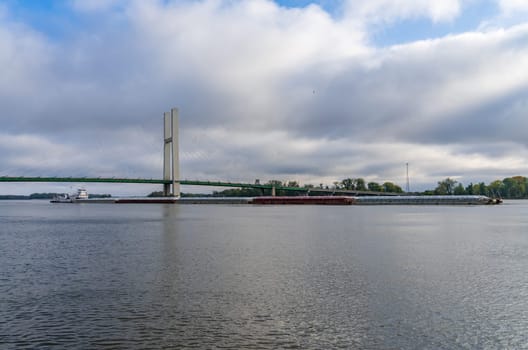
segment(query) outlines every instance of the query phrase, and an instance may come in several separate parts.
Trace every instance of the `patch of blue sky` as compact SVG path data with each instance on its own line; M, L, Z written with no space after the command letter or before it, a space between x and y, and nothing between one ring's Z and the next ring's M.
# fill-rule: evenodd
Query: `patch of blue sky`
M67 35L74 28L79 26L79 19L71 7L66 1L47 1L25 0L4 0L7 7L10 19L15 22L20 22L45 35L52 38L61 38Z
M380 25L371 25L369 29L371 44L378 47L384 47L401 44L409 43L422 40L435 39L455 34L478 30L481 25L494 18L500 14L496 1L488 0L481 1L477 1L463 8L459 16L452 21L442 22L434 22L429 18L424 17L411 19L404 19L396 21L392 23Z
M308 6L311 4L315 4L319 6L329 13L332 14L336 14L340 7L342 2L339 0L320 0L316 1L312 0L275 0L275 2L281 6L285 7L294 8L303 8Z

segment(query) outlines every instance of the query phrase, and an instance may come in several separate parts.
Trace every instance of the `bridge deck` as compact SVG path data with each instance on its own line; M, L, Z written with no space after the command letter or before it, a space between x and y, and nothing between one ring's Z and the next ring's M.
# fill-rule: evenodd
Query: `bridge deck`
M274 187L277 190L297 192L305 192L350 195L402 195L395 193L367 191L334 189L314 188L295 187L277 186L269 184L257 184L230 182L190 180L178 180L175 182L185 185L220 187L245 188L265 189L270 190ZM109 178L99 177L95 178L87 177L28 177L6 176L0 176L0 182L43 182L66 183L117 183L140 184L171 184L172 180L156 179L130 178L119 178L113 177Z

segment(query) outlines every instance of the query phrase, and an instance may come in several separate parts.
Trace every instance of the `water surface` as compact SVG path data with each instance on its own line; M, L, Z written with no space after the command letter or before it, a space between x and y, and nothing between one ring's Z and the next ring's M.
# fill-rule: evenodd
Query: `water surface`
M53 205L43 201L0 201L0 345L10 348L218 348L387 349L528 348L528 201L512 201L500 206L457 207L453 206L311 206L58 204Z

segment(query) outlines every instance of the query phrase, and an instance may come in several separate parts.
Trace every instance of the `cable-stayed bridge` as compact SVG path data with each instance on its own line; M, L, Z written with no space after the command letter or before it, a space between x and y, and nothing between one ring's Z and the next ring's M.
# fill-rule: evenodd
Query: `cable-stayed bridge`
M164 112L164 145L163 168L163 179L103 177L47 177L25 176L0 176L0 182L37 182L60 183L99 183L142 184L158 184L163 185L163 192L165 196L180 197L180 185L241 188L246 188L259 189L263 191L268 191L273 197L277 191L349 195L398 195L395 193L379 192L322 188L310 187L291 187L274 184L247 183L215 181L185 180L180 179L179 164L179 150L178 141L179 125L178 108L172 108L170 112Z
M354 190L350 190L310 187L296 187L280 186L272 184L268 184L231 182L214 181L192 180L175 180L180 185L219 187L242 188L260 189L272 193L276 191L301 192L306 193L316 193L350 195L397 195L392 193ZM40 182L45 183L104 183L137 184L150 184L171 185L174 180L135 178L121 178L109 177L111 178L98 177L94 178L90 177L28 177L6 176L0 176L0 182L32 182L36 183Z

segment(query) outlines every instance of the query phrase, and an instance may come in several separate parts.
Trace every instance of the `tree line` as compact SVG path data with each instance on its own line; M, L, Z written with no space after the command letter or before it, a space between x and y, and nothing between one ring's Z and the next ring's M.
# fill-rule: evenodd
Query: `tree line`
M331 185L325 185L321 183L317 185L311 184L300 185L298 181L289 181L271 180L265 183L265 185L273 185L276 189L275 194L278 196L292 196L319 195L326 193L330 194L337 190L376 192L403 193L402 187L388 181L381 184L374 182L367 182L361 178L348 178L340 181L336 181ZM182 193L181 197L248 197L267 196L271 195L271 189L247 188L231 188L221 191L215 191L211 194L202 194ZM157 191L147 195L153 197L163 196L163 192ZM304 189L307 191L289 190L286 188ZM254 184L261 184L258 180Z
M498 197L508 199L524 199L528 198L528 179L523 176L506 177L502 180L496 180L488 184L483 182L477 183L471 183L466 186L456 180L449 178L439 181L437 187L433 190L429 190L422 193L426 195L484 195L490 197Z
M490 197L498 197L506 199L528 199L528 179L523 176L516 176L506 178L502 180L496 180L488 184L483 182L475 183L471 183L465 186L460 182L449 177L443 180L438 182L436 188L420 192L414 192L411 194L420 195L482 195ZM358 191L384 193L402 193L404 192L400 186L391 182L378 183L376 182L368 182L361 178L347 178L340 181L336 181L331 185L318 184L318 185L309 184L301 185L296 181L289 181L271 180L265 183L267 185L272 185L276 187L276 196L300 196L308 194L311 195L321 195L321 191L309 191L314 189L323 190L329 194L336 190ZM182 197L248 197L267 196L271 195L270 189L248 188L231 188L221 191L215 191L210 194L202 194L182 193ZM306 191L295 191L279 188L299 188L306 189ZM163 192L153 192L148 196L163 196Z
M301 185L296 181L289 181L271 180L264 184L275 186L276 190L275 192L277 196L290 196L317 195L321 195L321 193L332 193L337 190L358 191L364 191L402 193L403 191L401 187L391 182L385 182L381 184L374 182L367 182L361 178L348 178L333 183L333 185L325 185L321 183L317 185L309 184ZM252 197L266 195L271 195L270 189L247 188L242 189L229 189L222 191L214 191L212 197ZM304 189L307 191L288 190L288 188Z

